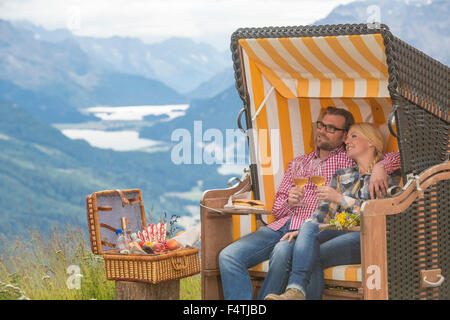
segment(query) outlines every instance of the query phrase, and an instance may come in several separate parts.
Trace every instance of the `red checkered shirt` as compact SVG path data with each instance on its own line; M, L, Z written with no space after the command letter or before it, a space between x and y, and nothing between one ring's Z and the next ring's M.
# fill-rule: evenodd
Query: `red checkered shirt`
M293 180L293 166L294 162L301 162L302 176L311 177L310 166L310 162L314 159L319 159L317 148L314 152L294 158L289 164L282 181L276 193L272 213L277 220L267 226L274 230L279 230L292 217L289 230L298 230L303 222L310 217L317 207L318 201L316 187L309 179L304 188L305 193L302 201L307 204L304 206L291 207L288 203L288 194L290 190L294 185ZM328 158L321 161L320 164L321 176L327 177L324 185L328 185L332 177L337 170L355 166L356 164L346 153L344 145L331 151ZM384 158L381 162L389 175L401 167L400 162L400 157L398 152L384 154Z

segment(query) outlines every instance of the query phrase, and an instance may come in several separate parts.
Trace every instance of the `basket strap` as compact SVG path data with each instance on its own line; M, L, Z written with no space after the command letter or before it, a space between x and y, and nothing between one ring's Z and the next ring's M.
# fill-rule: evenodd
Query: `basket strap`
M140 202L139 198L135 197L136 198L128 198L129 203L131 204L138 203Z
M114 232L116 231L116 229L109 225L102 223L101 222L100 227L102 227L108 229Z
M107 246L113 248L117 247L116 246L116 245L112 243L105 239L104 238L101 242L102 245Z
M110 206L100 206L96 209L99 211L112 211L112 207Z

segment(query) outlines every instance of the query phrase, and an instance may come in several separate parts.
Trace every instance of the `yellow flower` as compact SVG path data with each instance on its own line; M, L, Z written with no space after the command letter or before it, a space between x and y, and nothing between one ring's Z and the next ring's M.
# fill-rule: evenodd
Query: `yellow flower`
M343 227L358 226L359 224L359 218L358 214L348 213L344 211L339 213L338 213L333 221L333 224Z
M346 213L342 212L343 213L339 213L336 217L337 222L342 226L345 226L346 222L346 217L347 217Z

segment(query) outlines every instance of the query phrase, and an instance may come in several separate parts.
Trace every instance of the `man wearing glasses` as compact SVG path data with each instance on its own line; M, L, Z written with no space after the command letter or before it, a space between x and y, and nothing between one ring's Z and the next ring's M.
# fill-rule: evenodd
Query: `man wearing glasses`
M293 187L294 163L300 163L305 176L309 177L313 175L311 162L317 162L322 176L326 178L325 186L329 183L334 173L338 170L355 166L354 161L347 156L344 144L348 130L354 122L354 118L350 112L344 109L328 107L321 120L316 123L315 151L309 154L300 156L291 161L276 194L272 212L276 219L273 223L260 228L256 231L245 236L234 242L222 250L219 255L219 261L223 290L225 299L248 300L253 298L252 286L248 269L270 258L268 273L258 295L258 299L263 299L268 293L283 292L285 284L278 280L286 277L276 274L270 270L280 270L284 268L271 268L271 264L278 262L273 260L286 261L290 259L270 259L274 253L275 246L285 234L292 230L298 230L304 221L310 217L317 207L319 201L316 189L310 182L301 190ZM370 181L370 193L372 198L379 197L386 195L387 187L387 175L401 168L399 154L395 152L385 154L384 159L376 164L373 169ZM302 206L296 206L301 202L307 204Z

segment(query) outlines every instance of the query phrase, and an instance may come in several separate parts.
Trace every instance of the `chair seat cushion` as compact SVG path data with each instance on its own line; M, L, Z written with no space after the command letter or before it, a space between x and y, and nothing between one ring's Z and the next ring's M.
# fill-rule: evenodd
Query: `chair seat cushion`
M324 270L324 279L328 280L345 281L362 281L361 269L361 265L360 264L356 265L342 265L330 267Z

